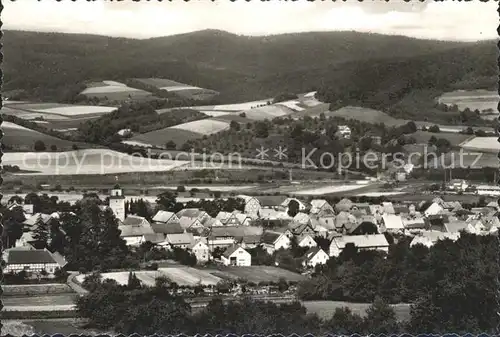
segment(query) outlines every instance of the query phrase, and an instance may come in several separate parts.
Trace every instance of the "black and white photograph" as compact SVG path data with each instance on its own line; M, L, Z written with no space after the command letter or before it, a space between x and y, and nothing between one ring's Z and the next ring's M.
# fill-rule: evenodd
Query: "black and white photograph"
M500 162L498 1L283 1L275 0L98 1L4 0L2 13L1 161L0 210L3 272L0 315L2 336L83 335L281 336L465 334L500 334Z

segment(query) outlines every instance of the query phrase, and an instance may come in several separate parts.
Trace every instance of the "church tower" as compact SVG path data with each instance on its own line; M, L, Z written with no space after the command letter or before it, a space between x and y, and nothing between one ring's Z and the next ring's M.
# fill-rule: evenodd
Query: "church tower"
M109 206L115 215L116 218L122 222L125 220L125 198L123 194L123 190L121 189L119 185L115 185L115 187L111 190L111 194L109 198Z

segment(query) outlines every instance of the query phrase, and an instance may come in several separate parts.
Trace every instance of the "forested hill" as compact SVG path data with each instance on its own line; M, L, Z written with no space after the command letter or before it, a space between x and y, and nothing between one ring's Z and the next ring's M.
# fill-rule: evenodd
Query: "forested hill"
M23 89L45 99L56 98L60 89L78 85L91 80L123 80L135 77L161 77L222 92L221 100L248 100L272 96L285 90L298 92L318 88L329 88L338 86L370 88L380 85L384 89L394 79L403 79L408 72L413 79L423 73L425 83L435 83L434 74L438 70L439 82L446 73L453 73L453 80L475 82L480 74L486 77L496 76L496 46L494 42L466 43L421 40L404 37L350 32L320 32L277 35L266 37L247 37L214 30L207 30L192 33L142 40L88 35L4 31L4 44L9 47L4 50L4 68L5 90Z

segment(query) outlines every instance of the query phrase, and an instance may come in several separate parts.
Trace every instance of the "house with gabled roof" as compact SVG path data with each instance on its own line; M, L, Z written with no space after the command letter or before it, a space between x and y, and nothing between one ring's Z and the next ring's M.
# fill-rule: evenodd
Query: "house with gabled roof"
M47 272L49 277L53 277L56 269L64 267L66 263L64 259L56 256L47 249L17 248L12 249L7 249L3 254L3 259L5 263L4 273L17 273L24 271L40 276L43 271Z
M249 253L239 245L235 245L228 247L221 257L222 263L227 266L251 266L251 254Z
M283 249L287 249L291 246L291 241L289 237L288 237L286 233L282 232L270 231L268 230L263 232L260 239L260 243L265 250L269 253L267 254L273 254L276 250Z
M315 246L317 247L311 247L305 254L302 263L304 267L315 268L317 264L318 265L322 264L326 264L329 259L329 255L320 248L321 247Z
M221 211L217 214L216 219L219 220L223 225L228 226L239 226L240 224L236 214L229 212L225 212Z
M350 210L352 207L353 203L350 199L346 198L342 198L335 206L336 213L337 212L346 211L346 212Z
M363 250L378 250L388 252L389 248L389 244L384 234L372 234L370 235L344 235L342 236L332 235L332 240L330 245L329 254L331 256L339 256L340 254L347 244L354 244L358 249Z
M233 212L234 215L238 221L238 225L245 226L250 226L253 220L248 214L244 213L236 212L238 213Z
M311 248L312 247L316 247L317 245L316 241L315 241L313 236L309 234L305 234L298 236L297 239L298 246L303 247L307 247Z
M285 210L279 210L272 208L261 208L258 215L260 219L273 221L274 220L290 220L292 219L287 213Z
M414 237L410 244L410 247L420 244L425 246L429 248L441 240L450 239L456 241L460 237L460 233L449 233L438 231L425 231Z
M403 224L403 222L401 216L392 214L383 214L382 217L382 221L380 227L381 232L391 232L395 233L399 232L403 232L405 228Z
M204 226L202 222L197 217L193 217L181 216L179 219L179 223L181 227L185 230L192 229L204 228ZM205 221L209 219L207 217L207 219Z
M182 217L196 219L202 224L211 216L206 212L205 211L195 208L186 208L182 210L176 213L176 214L179 219L179 222Z
M310 214L314 215L318 217L326 216L335 214L335 212L332 206L324 199L312 199L310 203L311 207L310 210Z
M145 235L147 234L154 235L155 233L152 228L149 222L143 217L133 215L129 215L118 228L121 232L120 237L126 241L127 245L136 246L140 245L146 241Z
M293 221L288 224L288 228L293 235L298 236L305 234L309 234L314 235L314 229L312 226L311 221L305 222L299 222Z
M256 196L255 198L259 201L260 207L261 208L270 208L279 210L287 212L286 211L286 207L281 206L285 201L287 198L284 196L280 195L278 196Z
M184 233L185 229L181 227L180 223L176 222L170 223L163 223L157 222L151 224L151 227L155 233L166 235L167 234L177 234Z
M175 223L179 223L179 219L176 214L172 212L165 211L159 210L152 219L153 224L154 223L167 224Z
M490 202L485 206L492 209L496 211L498 211L500 208L498 202L499 201L492 201Z
M197 259L197 263L204 263L210 260L210 250L206 242L206 240L200 239L198 239L188 246L188 249L195 255Z
M223 226L221 227L212 227L207 237L207 243L210 248L213 249L217 247L227 247L241 241L244 237L249 236L261 235L263 231L262 227L248 226Z
M248 214L250 217L255 218L258 216L259 209L262 207L260 201L255 197L244 195L237 195L236 197L241 199L245 201L244 213Z
M216 227L221 227L225 225L218 219L216 218L211 218L206 221L205 222L203 226L207 228Z
M292 222L295 222L303 224L309 223L311 220L310 216L306 213L302 212L298 212L293 218Z
M335 230L340 233L346 233L350 231L353 226L357 227L358 223L356 217L351 214L350 213L345 211L341 211L336 215L335 220Z
M34 225L39 221L41 221L46 224L49 224L53 219L51 215L42 213L35 213L24 221L23 224L26 228L33 228Z
M428 217L432 215L436 215L441 214L444 210L440 203L434 202L432 202L432 203L423 209L423 214Z
M167 234L165 242L169 248L178 248L185 249L191 246L195 241L192 233L184 233L180 234Z

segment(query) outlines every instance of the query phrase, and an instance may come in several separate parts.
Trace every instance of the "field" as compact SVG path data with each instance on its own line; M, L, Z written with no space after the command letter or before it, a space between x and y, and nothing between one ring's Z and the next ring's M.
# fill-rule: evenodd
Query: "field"
M225 192L236 191L247 190L252 189L257 187L258 186L246 185L182 185L185 187L186 191L189 191L193 189L197 189L201 191L203 190L218 191ZM151 188L152 189L177 189L177 186L159 186Z
M203 135L209 135L223 131L229 129L229 123L227 122L210 119L202 119L204 120L199 120L181 124L168 128L171 129L189 131Z
M212 110L219 111L234 112L238 112L255 108L263 105L267 105L267 102L273 99L268 99L266 100L262 100L246 102L233 104L220 105L206 106L202 106L188 107L188 108L200 110Z
M218 95L219 93L213 90L198 87L166 79L156 78L137 78L135 80L147 86L150 86L155 88L161 90L174 93L177 95L191 99L198 100L203 100L212 98Z
M123 83L112 81L102 81L104 82L90 83L86 89L80 93L88 97L105 98L109 100L125 100L130 98L135 99L140 99L147 98L152 96L152 94L146 91L134 88L129 87Z
M84 150L61 152L29 152L7 153L3 155L2 162L5 165L17 165L21 170L36 171L39 173L24 173L27 174L52 175L54 174L63 175L108 174L134 172L147 172L172 170L173 168L187 164L188 161L158 160L133 156L105 149L90 149Z
M427 144L432 135L438 139L442 138L448 140L452 146L459 146L460 144L473 136L465 134L457 133L441 132L437 133L433 133L426 131L417 130L416 132L409 135L408 136L416 139L417 144Z
M154 286L156 277L166 276L170 281L175 282L179 285L194 286L198 284L209 285L216 285L221 279L205 271L189 267L181 266L179 267L174 267L160 268L156 271L138 271L134 272L141 282L145 285L150 286ZM128 281L129 272L112 272L108 273L102 273L103 279L112 279L122 285L126 285ZM78 275L76 279L80 282L83 282L85 275Z
M303 102L301 102L297 100L289 100L291 101L287 101L276 103L276 105L279 105L284 106L296 111L301 111L305 110L304 108L299 105ZM309 100L312 101L314 100Z
M316 195L314 196L325 195L335 193L351 191L358 189L364 188L368 185L364 184L358 184L342 185L338 184L340 185L335 185L315 188L313 189L309 189L297 191L292 194L299 195Z
M215 276L219 276L222 278L237 279L241 278L246 280L249 282L259 283L260 282L276 282L282 277L289 281L293 281L298 282L304 280L305 277L299 274L283 269L275 267L267 266L253 266L249 267L224 267L220 270L210 272Z
M351 309L353 313L358 314L362 316L366 316L366 311L370 305L366 303L354 303L335 301L304 301L303 304L307 309L308 313L316 313L320 318L325 319L331 319L334 313L337 308L347 307ZM397 304L392 306L395 311L397 319L400 321L404 321L410 319L410 305L406 304Z
M480 90L472 90L468 91L461 90L443 94L438 100L439 102L450 106L453 105L457 105L460 111L464 110L468 108L473 111L477 109L481 112L498 114L497 107L500 100L498 93L494 91Z
M476 137L466 142L461 145L464 151L472 151L481 152L498 153L500 150L500 144L497 140L497 137Z
M20 118L31 119L39 117L50 119L62 119L76 117L81 117L98 116L109 113L116 110L116 107L104 106L96 106L76 105L53 103L17 103L9 105L8 114L14 115ZM18 110L17 115L13 110Z
M100 334L114 335L114 333L85 328L84 326L86 322L84 320L72 318L59 318L57 319L37 319L30 320L26 319L18 320L2 320L3 325L2 330L3 335L20 336L30 336L34 334L41 336L46 335L52 336L56 334L58 335L67 336L74 334L89 336L96 336Z
M246 118L253 120L262 120L267 119L272 120L273 118L286 116L291 115L296 112L288 107L282 105L274 104L242 111L246 116Z
M74 301L77 295L74 293L69 293L65 294L32 296L2 296L2 303L4 306L3 311L48 311L71 310L74 308Z
M346 106L334 111L326 111L324 116L341 117L347 119L353 119L373 124L382 123L388 126L397 126L406 124L409 120L397 119L385 113L380 111L367 108L360 107Z
M8 147L12 147L13 150L24 151L33 151L35 142L39 140L43 141L47 149L50 149L52 145L56 146L58 150L68 150L72 149L73 144L77 144L81 148L88 147L88 145L81 143L75 143L48 135L10 122L2 122L2 128L4 135L1 141ZM7 158L5 154L3 158Z
M165 147L167 142L172 141L179 147L186 142L190 140L198 139L203 137L203 135L189 130L176 129L169 127L134 136L125 142L131 144L137 144L135 145L143 144L147 147L148 146L152 146Z
M473 169L477 169L485 167L492 167L496 168L500 163L496 153L474 153L477 151L471 151L469 154L468 150L461 154L459 151L452 151L447 153L446 153L444 157L440 162L449 167L465 168L469 167Z

